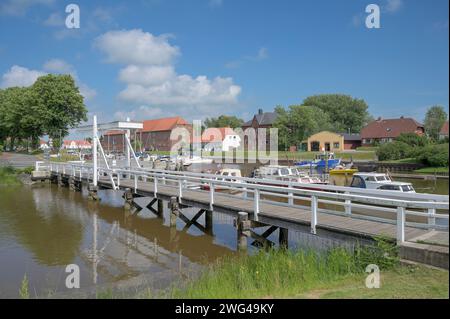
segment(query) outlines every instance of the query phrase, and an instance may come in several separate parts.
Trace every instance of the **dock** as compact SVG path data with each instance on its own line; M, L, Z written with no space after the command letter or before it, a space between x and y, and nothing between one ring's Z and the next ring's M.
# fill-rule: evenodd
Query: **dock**
M61 186L68 186L74 190L80 190L84 183L88 188L90 199L99 200L98 189L109 189L123 192L124 208L134 210L137 214L142 208L133 199L143 197L148 198L147 208L156 215L162 214L163 204L168 203L170 210L170 225L176 227L176 220L181 219L185 224L185 228L195 226L206 234L213 234L213 214L217 212L231 215L235 221L238 250L246 250L248 240L252 240L262 246L272 246L276 244L267 238L278 230L278 246L287 248L289 230L304 232L323 237L349 242L369 243L381 237L396 243L400 246L400 252L410 260L427 263L448 269L448 197L439 195L419 194L410 194L386 191L358 189L327 185L316 185L277 181L268 181L241 177L214 176L207 174L124 167L97 167L95 175L93 164L57 163L40 163L35 171L45 172L49 179ZM185 207L195 207L199 211L191 220L182 213ZM363 211L375 211L381 214L374 216ZM203 214L205 222L203 226L198 221ZM258 234L255 230L264 227L262 234ZM201 185L208 185L208 190L202 189Z

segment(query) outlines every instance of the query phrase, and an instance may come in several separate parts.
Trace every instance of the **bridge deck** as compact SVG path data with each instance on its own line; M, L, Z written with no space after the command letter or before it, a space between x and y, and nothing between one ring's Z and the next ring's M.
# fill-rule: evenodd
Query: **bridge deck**
M322 213L318 213L318 223L317 227L318 231L325 231L366 238L372 238L378 236L383 236L396 239L396 225L377 221L366 220L331 214ZM300 229L304 230L310 227L311 219L311 214L309 210L296 207L291 207L261 202L260 205L259 221L272 225L288 228ZM214 195L214 201L213 210L235 215L239 212L247 212L252 216L254 208L252 199L247 199L238 196L232 197L216 192ZM200 190L195 190L183 189L181 203L184 204L209 209L210 205L209 192ZM178 196L178 188L174 186L158 184L157 197L167 199L174 196ZM136 193L145 196L155 197L153 183L138 181ZM408 242L418 237L422 237L430 231L411 227L405 227L405 237ZM134 190L134 181L123 179L120 183L120 189L129 188ZM102 178L98 182L99 186L107 188L112 188L110 179ZM445 233L446 241L448 246L448 233Z

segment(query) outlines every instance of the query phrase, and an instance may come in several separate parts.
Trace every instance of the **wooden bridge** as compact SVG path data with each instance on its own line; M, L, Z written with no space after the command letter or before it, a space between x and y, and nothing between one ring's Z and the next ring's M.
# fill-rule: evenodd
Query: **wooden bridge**
M126 208L138 212L142 208L133 200L137 197L149 197L148 208L157 215L162 214L163 201L168 201L170 209L170 225L175 227L177 218L183 220L186 228L194 226L206 233L212 233L212 213L217 212L229 214L235 217L235 225L237 229L238 249L247 249L247 238L251 238L261 245L273 245L267 238L279 228L279 246L288 246L288 229L309 232L316 235L340 239L369 240L382 236L396 242L402 247L411 247L426 250L426 255L437 254L439 261L446 256L448 269L448 213L449 205L447 196L424 194L413 194L323 185L304 184L285 181L266 180L229 176L219 176L205 174L159 170L145 170L140 168L94 167L90 164L68 163L36 163L36 171L44 172L54 181L62 185L68 185L75 190L81 188L82 183L88 183L90 198L98 199L97 188L103 188L124 191L124 203ZM195 207L200 210L191 220L182 213L184 207ZM255 229L261 227L267 227L262 234L258 234ZM205 214L205 221L203 226L197 220Z

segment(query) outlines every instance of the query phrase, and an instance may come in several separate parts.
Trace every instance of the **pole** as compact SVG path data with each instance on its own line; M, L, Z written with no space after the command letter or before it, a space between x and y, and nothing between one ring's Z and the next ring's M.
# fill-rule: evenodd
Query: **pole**
M92 149L93 157L93 182L94 186L97 186L97 176L98 178L97 171L98 166L97 157L97 142L98 144L97 137L97 117L95 114L93 117L93 139L92 137L93 143L93 151Z
M131 157L130 148L127 141L126 146L126 152L127 160L126 164L129 169L131 166L131 162L130 155ZM126 137L130 142L130 129L126 130ZM130 118L128 117L126 118L127 122L130 122Z

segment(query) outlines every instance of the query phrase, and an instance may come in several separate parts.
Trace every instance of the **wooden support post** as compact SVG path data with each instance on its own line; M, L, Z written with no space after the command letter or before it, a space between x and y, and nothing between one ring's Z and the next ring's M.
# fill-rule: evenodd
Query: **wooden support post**
M213 212L208 210L205 213L205 228L208 235L213 235Z
M98 186L93 184L94 183L90 183L88 186L88 199L90 200L99 201L100 199L98 195Z
M247 234L246 236L245 232L247 229L248 217L248 213L244 212L239 212L238 215L237 222L236 227L237 225L237 250L243 252L247 250Z
M73 175L72 177L71 175L68 179L69 189L72 191L76 191L75 187L75 183Z
M171 197L169 202L170 214L170 227L176 227L176 224L177 218L179 215L179 208L178 201L176 197Z
M57 179L58 187L62 187L64 186L62 174L58 174L57 177Z
M164 215L163 206L163 201L162 199L158 199L157 202L157 209L158 215L161 219Z
M125 202L124 201L124 206L125 210L131 210L131 209L133 206L133 194L130 188L126 188L122 197L124 198Z
M280 227L279 230L279 244L280 248L285 249L289 248L288 247L288 229Z

